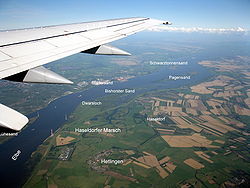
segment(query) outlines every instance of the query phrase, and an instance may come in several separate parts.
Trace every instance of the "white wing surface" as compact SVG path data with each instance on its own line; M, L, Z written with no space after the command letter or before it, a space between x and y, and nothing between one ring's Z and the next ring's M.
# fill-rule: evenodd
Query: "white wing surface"
M118 19L74 24L53 26L28 29L5 31L0 32L0 79L25 71L62 58L111 42L125 37L155 25L163 24L165 22L148 18L129 18L125 19Z
M28 118L27 117L12 109L1 104L0 105L0 126L5 128L9 128L16 131L20 131L28 122Z
M171 23L148 18L126 18L124 19L117 19L100 21L79 23L73 24L23 29L6 31L0 31L0 79L5 79L25 82L48 83L72 83L72 82L51 71L45 69L42 65L74 54L82 52L98 54L121 55L129 55L129 53L104 44L114 41L156 25L163 24L169 24ZM0 104L0 126L6 127L15 130L21 130L26 124L28 122L26 117L19 113L5 106Z

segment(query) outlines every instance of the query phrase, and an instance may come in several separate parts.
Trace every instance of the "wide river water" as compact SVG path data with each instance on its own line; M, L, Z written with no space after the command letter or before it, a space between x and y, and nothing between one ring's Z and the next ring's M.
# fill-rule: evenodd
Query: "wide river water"
M29 118L34 117L39 113L38 119L18 134L18 136L12 138L0 145L0 187L7 188L20 188L25 182L30 172L26 167L31 155L46 138L50 136L51 129L56 130L62 126L67 121L64 116L69 116L82 101L93 101L100 97L105 96L104 89L122 89L124 88L137 89L136 95L149 91L161 89L176 88L201 82L211 76L207 69L199 65L194 61L189 61L188 65L177 66L174 70L169 66L160 66L160 70L148 75L136 77L125 82L118 82L108 86L96 86L84 91L64 96L53 101L46 107L38 111L28 115ZM168 75L189 75L192 71L197 74L192 75L190 80L186 80L168 81ZM13 160L12 157L19 149L21 152L16 160ZM124 100L125 103L128 100Z

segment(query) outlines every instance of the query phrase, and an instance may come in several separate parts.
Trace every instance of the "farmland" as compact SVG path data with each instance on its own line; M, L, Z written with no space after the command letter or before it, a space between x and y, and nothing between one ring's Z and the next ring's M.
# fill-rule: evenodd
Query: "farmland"
M190 87L155 91L144 93L129 100L125 103L115 106L120 99L118 95L106 96L99 99L104 103L102 107L90 106L79 106L71 116L70 121L44 142L36 152L44 156L33 171L32 175L24 187L66 187L144 187L162 187L166 186L179 187L217 187L232 184L237 187L238 183L235 179L248 181L250 170L249 164L250 160L249 148L250 142L249 122L250 118L249 108L250 82L245 70L241 70L242 64L232 65L229 60L214 64L209 61L200 62L204 66L216 69L217 74L208 80ZM112 133L94 132L84 133L75 132L75 128L83 129L90 128L120 128L122 132ZM238 70L237 77L227 72ZM242 87L238 87L241 79L245 80ZM66 158L59 158L63 155L68 154ZM235 61L243 58L237 57Z

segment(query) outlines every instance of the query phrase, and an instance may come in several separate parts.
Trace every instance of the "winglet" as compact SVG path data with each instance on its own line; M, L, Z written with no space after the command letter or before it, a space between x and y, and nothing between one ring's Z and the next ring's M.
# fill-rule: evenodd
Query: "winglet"
M0 127L3 127L11 129L16 131L20 131L28 122L29 121L27 117L20 113L4 105L0 104Z

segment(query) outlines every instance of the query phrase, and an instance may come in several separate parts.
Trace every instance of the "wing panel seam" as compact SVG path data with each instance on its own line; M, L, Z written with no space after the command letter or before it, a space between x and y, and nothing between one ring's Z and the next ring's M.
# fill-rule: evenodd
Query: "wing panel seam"
M150 18L146 18L144 19L138 20L124 23L111 25L109 26L103 27L87 30L72 32L70 33L57 35L46 37L30 40L24 41L8 44L1 45L0 47L3 47L15 45L26 43L33 42L37 41L42 40L53 38L65 36L70 35L81 33L89 31L101 29L106 28L113 27L115 26L128 24L147 20Z

